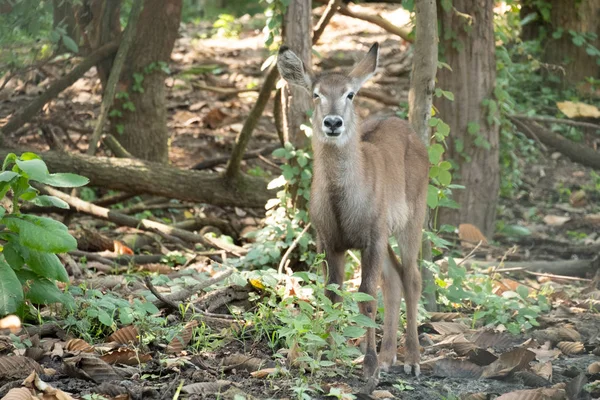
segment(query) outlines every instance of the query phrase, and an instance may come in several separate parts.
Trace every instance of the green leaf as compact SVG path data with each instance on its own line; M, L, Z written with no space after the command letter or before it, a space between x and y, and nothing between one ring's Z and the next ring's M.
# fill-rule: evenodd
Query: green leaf
M56 280L64 282L69 282L69 277L63 265L55 254L46 252L29 249L20 245L17 249L31 270L41 277L47 278L51 280Z
M30 160L16 160L17 166L26 173L29 179L35 180L41 182L49 175L48 169L44 161L40 159L32 159Z
M9 153L5 158L2 166L2 170L6 170L6 169L10 164L14 163L17 159L17 158L16 154L12 153Z
M69 36L63 35L62 37L62 41L66 48L72 52L74 53L78 53L78 46L76 42L71 38Z
M272 156L282 158L286 156L287 150L284 148L278 148L272 152Z
M366 332L366 329L356 326L348 326L343 329L342 334L344 337L349 338L358 338L364 336Z
M3 252L5 259L12 268L16 270L20 269L25 265L25 261L21 254L19 250L20 250L21 246L17 243L11 240L4 246Z
M444 122L443 121L439 121L441 122L437 125L437 133L438 133L444 137L448 136L448 135L450 132L450 126Z
M427 204L431 209L435 209L438 205L439 201L438 194L438 189L435 187L431 185L428 186L427 200Z
M446 186L448 186L451 182L452 177L450 172L447 170L442 170L439 172L438 179L441 185Z
M360 292L353 292L351 296L353 301L360 302L371 301L375 300L372 296L366 293Z
M434 127L437 126L440 121L438 118L434 117L432 117L431 119L430 117L429 123L428 123L430 127Z
M436 144L431 145L428 150L430 163L433 164L438 164L444 151L444 149L442 145L438 143L434 143Z
M40 195L33 199L32 202L34 204L41 207L55 207L63 209L70 209L69 205L64 201L54 196Z
M472 135L479 133L480 129L480 125L476 122L472 122L472 121L467 123L467 132Z
M5 171L0 173L0 182L8 182L12 181L12 179L18 176L19 176L19 174L15 172L11 171Z
M58 288L54 282L42 277L41 277L30 271L24 270L15 272L23 286L27 285L25 297L33 303L36 304L42 304L61 303L65 302L66 295Z
M442 95L446 98L451 101L454 101L454 94L452 92L448 91L443 91L442 89Z
M526 299L529 295L529 290L527 287L523 285L519 285L516 290L517 293L524 299Z
M439 164L439 168L442 170L450 170L452 166L450 162L448 161L444 161Z
M13 313L17 310L24 300L24 296L22 286L13 269L6 262L2 254L0 254L0 316L2 316Z
M59 222L48 218L29 215L8 215L3 220L8 229L19 234L19 240L20 244L35 250L58 253L77 249L77 241L69 234L66 226Z
M370 318L362 314L359 314L352 317L351 316L351 321L355 323L359 326L369 328L377 328L378 324Z
M57 173L53 174L49 174L44 180L40 180L40 182L56 187L63 187L67 188L76 187L80 187L85 185L89 183L89 179L80 175L75 174L71 173Z

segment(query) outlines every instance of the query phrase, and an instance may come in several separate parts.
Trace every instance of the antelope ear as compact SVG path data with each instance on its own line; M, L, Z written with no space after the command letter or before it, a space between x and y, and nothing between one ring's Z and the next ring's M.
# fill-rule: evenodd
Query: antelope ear
M309 92L312 90L312 72L306 68L301 59L292 51L286 46L282 46L279 51L277 63L278 68L281 75L289 84L295 85L303 88Z
M378 63L379 49L379 45L376 41L371 47L366 55L353 69L350 73L349 76L357 86L357 90L369 79L373 76L376 70Z

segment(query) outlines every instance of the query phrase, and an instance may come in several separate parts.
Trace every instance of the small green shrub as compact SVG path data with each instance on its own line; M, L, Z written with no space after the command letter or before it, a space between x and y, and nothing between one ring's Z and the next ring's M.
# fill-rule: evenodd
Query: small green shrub
M0 176L0 316L24 310L25 299L34 304L65 303L72 303L72 298L57 288L56 281L68 282L68 274L56 254L66 252L77 248L77 242L69 233L66 225L49 218L20 213L20 207L23 202L29 202L39 206L51 206L68 209L69 207L64 201L52 196L40 195L38 190L31 186L32 181L58 187L79 187L88 183L88 179L79 175L67 173L51 174L42 159L34 153L24 153L19 157L11 152L4 161Z

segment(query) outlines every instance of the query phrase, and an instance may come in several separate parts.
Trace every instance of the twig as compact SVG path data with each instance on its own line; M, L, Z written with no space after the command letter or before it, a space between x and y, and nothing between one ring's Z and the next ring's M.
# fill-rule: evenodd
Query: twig
M70 71L69 73L57 81L51 84L48 89L22 109L11 117L11 118L0 130L3 135L9 134L17 130L30 120L33 116L41 110L46 103L57 96L64 90L73 84L87 72L91 68L99 62L112 54L117 50L118 42L112 42L103 46L91 54Z
M240 93L253 92L259 91L257 88L246 88L242 89L234 88L224 88L204 85L199 83L193 83L193 87L196 89L214 92L219 94L226 95L235 95Z
M587 122L576 121L569 119L565 119L555 118L547 116L529 116L520 114L516 114L511 116L512 117L518 119L522 119L550 123L562 124L567 125L579 127L590 128L600 130L600 125Z
M118 50L114 60L106 86L101 105L100 115L89 143L87 154L94 155L96 151L109 111L113 103L116 89L127 54L135 36L137 23L143 7L143 0L134 0L130 13L127 25Z
M243 156L243 159L246 160L254 158L271 154L276 149L281 147L280 143L276 143L259 149L246 152ZM199 170L213 168L218 165L226 163L230 158L230 156L224 156L211 159L200 162L190 168L194 170Z
M329 22L341 4L341 0L329 0L327 5L323 14L316 25L313 31L313 43L317 43Z
M245 121L242 129L236 139L225 173L225 177L230 180L236 178L240 172L240 166L248 143L254 130L257 125L266 105L270 98L273 89L279 76L277 67L274 63L270 68L258 96L256 102Z
M177 312L178 314L182 314L178 304L160 294L157 289L153 285L149 276L145 276L144 281L146 286L155 297L162 302L165 306L173 311Z
M169 226L155 221L151 221L147 219L139 219L111 210L93 204L72 196L53 188L45 186L38 187L41 191L59 198L66 202L78 211L104 219L108 220L117 224L131 227L144 229L155 232L158 231L171 235L192 243L200 243L208 247L215 246L210 240L194 233Z
M515 117L509 116L509 118L523 129L526 130L530 137L532 137L544 151L548 150L546 146L542 143L536 134L527 125Z
M135 158L130 152L126 150L116 138L111 134L105 134L102 139L102 143L109 149L110 149L115 156L121 158Z
M290 246L284 254L280 262L278 269L278 273L280 274L282 273L287 260L292 252L296 247L298 245L299 241L304 235L307 232L311 225L311 223L308 223L301 233L297 236Z
M592 279L576 277L560 275L553 274L547 273L541 273L529 271L525 271L526 274L542 277L546 277L551 279L555 279L568 280L575 281L590 282L593 280Z
M124 193L110 194L99 199L92 203L99 206L108 206L116 204L130 199L136 196L136 194L126 192L122 192Z
M481 239L477 244L471 251L471 252L460 261L457 265L459 266L461 265L467 260L476 252L483 242Z

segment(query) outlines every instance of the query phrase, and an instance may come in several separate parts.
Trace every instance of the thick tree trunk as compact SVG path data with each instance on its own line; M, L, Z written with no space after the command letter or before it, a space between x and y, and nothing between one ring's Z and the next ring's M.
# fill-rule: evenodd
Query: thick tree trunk
M451 130L447 155L453 160L457 168L454 172L454 182L466 186L466 189L453 191L453 197L460 205L460 210L442 209L440 213L442 222L457 226L461 223L470 223L475 225L490 238L494 229L499 187L499 172L498 125L488 123L489 108L484 105L483 101L493 101L493 90L495 83L495 45L493 27L493 0L455 0L449 10L438 8L441 23L440 44L443 50L441 59L449 64L453 71L443 68L438 71L438 86L442 89L454 93L454 101L450 101L443 97L435 100L435 104L439 111L439 117L449 125Z
M294 51L308 67L312 65L312 27L311 0L291 0L286 11L284 22L284 44ZM308 143L307 137L299 127L303 124L311 125L308 118L308 112L311 108L311 95L303 89L287 85L282 94L283 126L284 140L290 142L297 148L304 148Z
M275 193L266 189L266 180L245 176L241 176L232 182L216 174L199 171L183 170L159 163L128 159L87 156L69 153L49 151L38 153L46 163L52 172L70 172L77 173L90 179L90 185L128 192L153 194L159 196L222 206L255 207L264 207L267 200L273 197ZM0 159L4 159L8 153L13 152L19 155L27 149L0 149Z
M416 24L416 32L414 46L413 66L409 96L409 119L414 129L425 144L429 146L431 129L428 124L431 116L432 103L438 59L437 32L437 13L435 0L417 0L415 4ZM426 268L421 268L425 301L425 306L428 311L437 311L435 288L435 282L432 272ZM422 258L428 261L432 259L431 244L424 236L422 247ZM427 217L425 223L427 230Z
M521 37L525 40L538 39L541 31L545 34L543 61L564 68L564 75L559 72L559 76L564 77L565 84L573 84L580 83L587 77L600 78L600 66L596 61L597 57L587 54L587 44L600 49L600 2L596 0L582 0L578 1L566 0L550 0L550 17L548 21L544 21L533 0L525 0L521 12L522 18L531 13L538 13L537 20L524 26ZM596 35L596 39L592 40L588 37L586 44L576 45L569 31L573 31L577 34L591 34ZM560 31L564 32L559 38L555 38L551 35Z
M146 0L137 28L137 33L128 55L119 85L120 89L129 93L129 99L135 107L134 111L124 109L125 99L115 103L113 108L121 111L123 116L112 119L112 132L123 146L127 150L137 158L164 163L168 162L168 141L167 116L165 100L165 74L161 69L159 63L168 63L178 31L182 8L182 0ZM134 73L137 77L144 76L141 85L143 93L134 90ZM122 134L117 133L122 130Z

